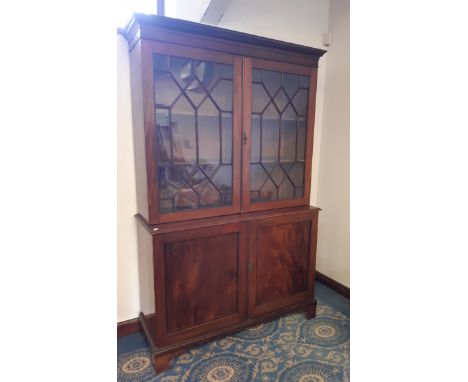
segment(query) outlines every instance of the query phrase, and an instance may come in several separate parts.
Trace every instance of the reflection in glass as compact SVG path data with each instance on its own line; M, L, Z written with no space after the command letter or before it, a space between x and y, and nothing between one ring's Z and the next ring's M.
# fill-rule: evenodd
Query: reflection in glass
M284 171L281 167L280 165L277 165L273 171L271 175L271 177L276 185L279 186L282 182L284 179L286 175Z
M280 89L280 91L278 91L274 99L274 101L279 111L282 113L289 101L283 89Z
M279 114L275 107L271 103L270 105L263 114L262 123L262 157L261 155L262 162L269 163L267 162L273 163L277 162L278 158L279 130Z
M263 83L269 94L272 98L274 96L281 85L281 73L279 72L270 71L264 70L262 74L263 76Z
M232 65L221 65L221 78L226 79L232 79L233 77L233 71Z
M255 113L259 113L263 112L263 111L270 100L270 98L262 84L253 84L252 87L252 112Z
M174 102L181 92L179 87L173 79L169 73L159 72L155 72L155 99L156 105L171 107Z
M222 113L222 163L227 164L232 163L232 138L233 140L232 131L232 127L233 123L232 118L232 113Z
M285 73L283 75L283 87L290 99L291 98L293 97L299 87L299 76L297 75Z
M281 162L290 162L295 160L296 156L296 142L297 116L294 111L290 104L284 112L281 117L281 139L280 158Z
M225 80L221 80L215 87L211 93L212 96L218 107L223 111L232 111L233 107L233 94L232 81Z
M305 89L300 89L296 94L292 100L293 105L295 109L299 115L304 116L307 114L308 93L309 92Z
M278 195L278 199L290 199L294 198L294 187L291 183L286 177L280 186L279 185Z
M261 115L257 114L252 114L251 131L251 163L260 162L260 156L261 150L260 151L261 130Z
M297 160L301 161L305 160L306 135L306 120L303 118L299 118L298 121L297 145Z
M304 162L296 162L292 168L289 173L290 178L297 187L299 187L303 186L304 178Z
M277 198L277 189L271 179L268 179L263 186L260 191L260 200L263 201L269 201L276 200Z
M165 109L157 108L156 111L157 137L158 145L157 144L158 159L160 162L171 161L172 157L171 150L171 133L169 117L169 109Z
M209 163L218 164L220 160L220 145L219 112L217 108L208 97L199 108L198 111L199 156L199 163Z
M206 96L206 92L201 84L198 79L194 79L188 87L186 91L186 93L194 106L198 107L202 101L203 100L204 100Z
M199 196L199 202L202 207L219 207L221 199L220 198L220 194L209 180L205 179L204 181L194 187L194 188Z
M171 118L172 122L171 129L172 127L173 149L173 161L181 163L196 163L196 148L195 115L195 111L185 96L181 96L172 109Z
M268 175L260 164L251 164L250 171L250 184L251 190L255 191L259 191L260 189L268 178Z

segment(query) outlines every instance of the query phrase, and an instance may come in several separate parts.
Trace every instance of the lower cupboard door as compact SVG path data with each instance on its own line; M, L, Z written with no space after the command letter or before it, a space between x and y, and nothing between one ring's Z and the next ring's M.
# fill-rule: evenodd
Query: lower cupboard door
M249 223L248 304L248 316L253 317L263 315L296 304L304 304L310 302L314 295L314 282L317 218L316 214L302 214L262 219Z
M188 231L168 233L154 236L155 293L156 305L156 346L169 345L202 336L242 321L245 317L245 292L247 265L246 260L246 235L240 222L213 227L194 229Z

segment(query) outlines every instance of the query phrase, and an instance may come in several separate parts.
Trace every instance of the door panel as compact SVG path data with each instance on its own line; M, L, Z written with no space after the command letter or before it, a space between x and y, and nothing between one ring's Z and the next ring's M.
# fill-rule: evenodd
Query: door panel
M245 317L246 252L245 230L241 224L233 223L215 227L194 229L189 231L155 235L155 264L160 267L156 269L155 289L159 291L156 295L156 328L158 345L165 345L196 337L217 329L238 323Z
M252 211L309 204L310 186L310 178L316 86L316 69L295 65L248 58L244 58L244 86L243 121L245 138L243 148L243 182L242 205L243 211Z
M154 105L150 111L154 117L152 125L147 127L149 140L154 143L154 147L146 147L152 154L149 160L156 165L148 166L149 176L153 183L149 188L151 216L158 216L156 223L207 217L240 212L240 150L241 76L241 58L232 55L181 46L173 46L157 42L150 42L148 58L151 62L151 98Z
M302 292L307 291L308 281L308 272L310 232L310 221L296 223L263 227L258 230L257 265L257 277L256 304L261 305L286 298Z
M166 300L168 332L173 332L188 327L211 321L224 316L237 313L238 309L238 233L223 235L166 244L165 250L166 276ZM223 290L223 296L220 300L219 291Z
M249 279L248 314L252 317L264 314L287 306L296 303L300 303L312 298L314 294L314 281L317 214L311 214L265 219L249 223Z

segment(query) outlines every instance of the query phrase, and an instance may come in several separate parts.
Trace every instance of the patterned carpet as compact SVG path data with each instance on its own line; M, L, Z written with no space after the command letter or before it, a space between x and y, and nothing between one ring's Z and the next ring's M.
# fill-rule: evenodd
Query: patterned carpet
M247 382L251 381L268 382L284 382L288 381L309 382L333 382L349 381L349 318L337 310L319 300L316 319L306 320L303 313L292 314L271 322L259 325L234 335L194 348L173 360L171 369L156 376L152 368L149 349L145 347L121 354L118 359L118 381L188 382L193 381L224 382Z

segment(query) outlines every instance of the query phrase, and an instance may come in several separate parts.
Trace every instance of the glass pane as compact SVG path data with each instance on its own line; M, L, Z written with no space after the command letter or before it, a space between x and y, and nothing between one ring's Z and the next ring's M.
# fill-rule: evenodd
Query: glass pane
M284 171L288 173L292 167L295 163L296 162L281 162L280 164Z
M274 101L279 111L282 112L285 108L289 101L283 89L280 89L280 90L275 97Z
M263 201L269 201L276 200L277 198L277 189L271 179L268 179L260 191L260 200Z
M194 77L193 72L193 64L192 60L184 58L178 57L170 57L170 70L176 82L184 89L190 84Z
M308 91L304 89L300 89L296 94L292 100L293 105L295 109L299 115L304 116L307 114L308 93Z
M261 83L262 81L262 72L261 70L253 69L252 76L252 81L255 82Z
M221 148L222 156L222 164L232 164L232 126L233 122L232 119L232 113L222 113L222 150Z
M258 191L250 191L250 199L252 202L255 201L259 201L260 197L260 192Z
M309 88L309 77L305 76L301 76L300 79L300 87L303 88Z
M219 193L210 181L204 180L198 185L193 188L198 192L199 198L200 207L219 207L221 199Z
M220 64L214 63L201 61L203 62L198 61L194 63L195 69L195 74L198 80L202 83L204 88L208 91L212 89L219 79ZM223 65L231 68L232 71L232 65Z
M284 75L283 73L283 87L290 98L292 98L294 94L295 94L299 87L299 76L297 75L285 73Z
M176 211L180 211L188 209L193 209L197 208L198 200L197 195L194 190L189 187L188 185L184 185L184 187L180 188L177 192L174 199L175 209Z
M199 152L199 163L209 163L218 164L220 161L220 138L219 113L216 107L210 99L206 99L198 110L198 130Z
M286 178L283 182L279 187L278 194L278 199L289 199L294 198L294 187L288 179Z
M168 71L169 69L169 59L167 55L165 55L155 54L153 58L153 70L164 71Z
M186 93L192 102L195 107L198 107L202 101L206 97L206 93L203 87L197 79L194 79L188 87L187 86Z
M295 190L295 197L298 198L302 198L304 195L304 188L302 187L297 187Z
M200 164L199 167L202 172L209 178L211 178L211 177L217 169L218 168L218 164Z
M263 83L270 95L271 96L273 97L281 85L281 74L280 72L276 72L264 70L263 73Z
M263 114L262 119L262 153L261 157L263 162L268 163L276 163L278 159L279 130L279 114L275 107L271 103L270 105Z
M171 161L172 157L171 150L171 133L169 115L169 109L156 109L156 120L157 130L156 132L157 136L156 138L158 143L157 147L158 159L161 162Z
M303 118L299 118L298 121L297 145L297 160L304 160L305 158L306 136L306 120Z
M250 186L251 190L255 191L259 191L260 189L268 178L268 175L260 164L252 164L250 170Z
M173 160L177 162L196 163L196 146L195 123L195 111L184 95L178 99L178 100L172 109L172 124L173 150Z
M155 54L153 58L154 78L156 130L157 137L155 150L158 160L159 204L161 213L168 213L185 210L232 205L232 178L233 98L232 65Z
M281 184L284 179L286 175L284 171L281 167L282 166L277 165L273 171L271 175L271 177L276 185L278 186Z
M297 116L292 107L289 105L284 112L281 117L281 137L280 160L283 162L287 162L294 161L296 157L296 138Z
M158 175L161 213L172 212L172 210L183 210L196 208L198 203L197 195L193 191L191 187L186 183L185 179L189 178L193 168L192 166L172 166L159 166L158 171Z
M175 82L169 73L161 72L156 72L154 76L155 92L155 101L156 105L160 106L171 107L174 102L181 92L179 86Z
M260 162L260 150L261 130L261 115L257 114L252 114L251 133L251 162Z
M228 165L222 165L218 170L212 178L213 183L214 185L220 193L223 200L230 199L232 198L232 166Z
M276 166L276 162L262 162L263 169L264 168L267 172L268 174L272 174L272 173Z
M253 94L252 95L252 112L255 113L259 113L263 112L263 111L270 100L270 98L266 92L265 88L260 84L253 84L252 89Z
M293 167L289 172L289 176L292 181L296 187L300 187L304 185L304 162L296 162Z
M223 111L232 111L233 107L233 92L232 81L228 80L221 80L215 87L211 93L212 96L218 107Z
M172 199L161 199L160 202L160 213L163 213L172 212L174 208L174 200Z
M286 73L264 70L254 69L252 75L252 106L251 135L250 202L256 202L302 198L304 194L304 165L307 136L307 112L309 77Z
M230 65L221 65L221 78L226 79L232 79L233 77L232 66Z

